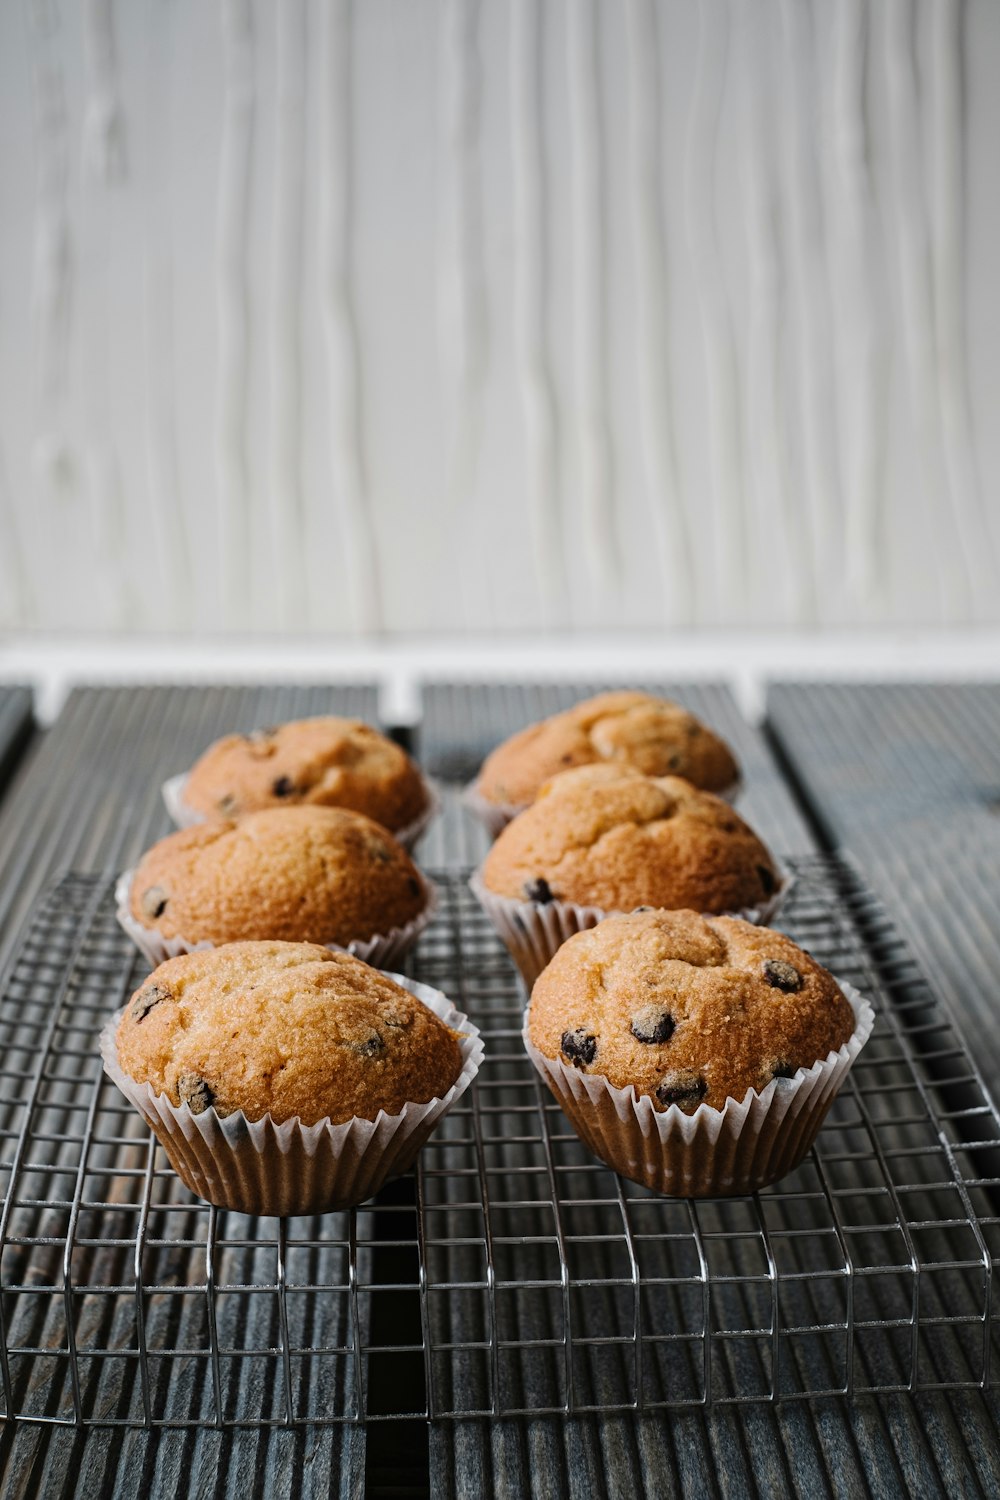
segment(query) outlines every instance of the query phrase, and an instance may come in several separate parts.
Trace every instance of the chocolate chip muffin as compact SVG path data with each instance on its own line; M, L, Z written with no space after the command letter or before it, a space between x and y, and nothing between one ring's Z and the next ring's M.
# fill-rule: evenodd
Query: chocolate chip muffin
M573 936L558 950L534 986L522 1036L529 1057L585 1145L615 1171L668 1196L711 1197L751 1193L795 1170L809 1152L829 1109L876 1021L872 1006L849 986L842 987L804 952L780 934L730 918L704 918L691 911L648 910L609 918Z
M841 1048L855 1029L855 1015L833 977L785 935L732 918L704 918L691 911L652 910L609 918L566 941L534 984L527 1033L541 1052L583 1071L602 1075L616 1088L633 1088L638 1095L648 1095L657 1111L674 1105L689 1114L703 1104L721 1110L728 1099L742 1100L750 1089L760 1092L774 1079L787 1079Z
M607 692L579 703L571 709L525 728L496 748L483 763L476 786L477 794L489 803L521 807L531 804L546 781L566 769L602 762L631 767L649 776L680 775L699 788L717 792L731 788L740 775L736 760L724 741L679 704L638 691Z
M405 988L357 959L309 943L243 942L171 959L155 970L123 1011L116 1033L118 1063L126 1075L198 1116L213 1108L221 1119L239 1112L250 1122L269 1116L275 1124L296 1118L304 1125L398 1114L408 1102L422 1103L446 1095L463 1067L458 1036Z
M212 821L174 832L145 853L131 880L128 899L132 918L164 940L183 939L188 945L262 939L347 944L402 928L414 921L428 905L428 888L407 853L382 826L359 813L334 808L306 806L262 810L237 821Z
M502 897L544 905L554 901L569 902L613 912L645 905L720 913L752 908L773 898L781 880L774 859L759 838L727 803L678 777L647 777L631 767L603 764L568 771L546 783L535 802L505 827L482 865L481 880L486 890Z
M393 832L406 828L426 811L430 796L420 771L403 750L372 727L360 721L333 717L317 717L224 737L209 747L190 771L182 792L185 805L205 818L230 819L264 808L304 804L345 808L365 814Z

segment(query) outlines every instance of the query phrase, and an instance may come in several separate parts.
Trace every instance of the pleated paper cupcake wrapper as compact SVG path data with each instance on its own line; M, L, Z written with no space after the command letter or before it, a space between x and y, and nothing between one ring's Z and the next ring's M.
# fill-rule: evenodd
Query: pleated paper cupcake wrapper
M190 827L206 821L204 814L188 805L184 799L184 795L189 773L183 773L170 778L162 784L161 793L164 804L171 819L178 828ZM425 808L417 817L392 834L408 852L412 852L430 824L441 811L441 798L434 784L426 776L421 776L426 798Z
M355 940L345 945L330 942L323 945L334 951L344 951L380 969L390 968L397 964L412 947L433 918L437 909L437 890L418 869L417 873L425 893L425 907L410 923L364 940ZM210 950L219 945L210 940L193 942L181 937L166 937L156 929L147 928L133 916L130 905L130 890L135 871L131 868L120 876L115 888L116 914L119 924L152 966L186 953Z
M616 1088L603 1076L587 1073L542 1053L528 1037L528 1010L522 1034L528 1054L584 1144L613 1170L662 1194L674 1197L709 1197L747 1194L776 1181L798 1167L812 1146L830 1106L871 1033L876 1015L870 1003L847 983L840 985L855 1015L855 1031L844 1046L788 1080L773 1080L761 1093L751 1090L741 1102L730 1098L721 1110L702 1104L689 1115L673 1104L664 1111L656 1110L649 1096L637 1094L634 1088Z
M358 1117L340 1125L325 1121L307 1127L297 1118L277 1125L269 1116L252 1123L241 1113L220 1117L213 1107L197 1115L126 1075L118 1060L116 1033L122 1010L113 1015L101 1032L100 1047L106 1073L153 1130L178 1176L194 1194L217 1206L251 1214L283 1216L321 1213L353 1206L370 1198L386 1181L406 1171L441 1119L467 1090L477 1074L485 1050L477 1028L441 992L398 975L390 975L460 1035L462 1069L446 1095L423 1104L407 1103L397 1115L380 1112L374 1122Z
M479 782L477 778L465 787L461 794L461 801L485 828L492 839L496 839L506 826L510 822L524 810L527 804L521 805L493 802L484 797L479 789Z
M496 839L506 826L530 804L497 803L489 800L482 795L478 778L466 786L461 795L462 802L484 826L492 839ZM730 786L715 794L734 805L743 787L742 779L737 779Z
M578 932L592 928L609 915L618 914L595 907L555 900L544 904L504 897L487 890L477 870L470 879L471 889L514 960L529 991L537 978L564 942ZM765 925L772 920L787 897L793 883L793 877L781 871L781 879L777 892L763 904L722 914L741 918L756 925Z

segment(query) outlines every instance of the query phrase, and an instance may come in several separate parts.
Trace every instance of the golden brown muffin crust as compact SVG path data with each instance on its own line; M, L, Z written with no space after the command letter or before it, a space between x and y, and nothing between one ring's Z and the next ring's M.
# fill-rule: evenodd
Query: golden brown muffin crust
M328 1118L338 1124L357 1116L374 1120L380 1109L396 1115L406 1102L423 1103L446 1094L462 1069L458 1037L431 1010L390 979L357 959L310 944L253 942L177 957L159 966L130 1000L117 1029L118 1059L126 1074L198 1113L212 1106L223 1116L241 1110L252 1122L269 1113L277 1123L298 1116L306 1126Z
M721 913L756 906L774 894L779 882L778 870L768 849L728 803L676 777L647 778L629 767L601 764L568 771L546 783L535 802L506 827L491 848L481 871L487 889L512 899L560 900L598 907L605 911L629 911L639 904Z
M249 815L238 822L210 822L175 832L152 847L141 859L130 886L130 908L137 921L169 938L220 943L263 938L344 943L384 934L413 920L425 907L426 895L417 870L405 851L383 827L360 814L331 807L274 808Z
M774 1077L790 1076L840 1048L856 1029L853 1011L831 975L785 935L732 918L704 918L691 911L656 910L609 918L566 941L539 977L531 995L528 1029L532 1042L545 1054L651 1097L657 1110L674 1104L690 1113L702 1103L721 1109L728 1097L741 1101L749 1089L763 1090Z
M415 820L427 807L426 793L418 768L400 747L362 721L328 716L306 719L222 738L208 748L193 767L185 784L184 799L191 808L210 818L232 818L267 807L303 804L341 807L361 812L395 832Z
M624 690L597 695L576 705L571 709L525 728L492 751L479 772L478 791L488 801L522 807L532 803L545 781L567 769L603 761L630 766L649 776L680 775L698 787L712 791L722 791L735 783L740 770L726 743L679 704L638 691Z

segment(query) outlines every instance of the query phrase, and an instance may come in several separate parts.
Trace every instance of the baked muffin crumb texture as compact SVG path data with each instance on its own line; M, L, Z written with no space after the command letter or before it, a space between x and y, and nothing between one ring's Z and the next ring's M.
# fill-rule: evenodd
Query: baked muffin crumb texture
M785 935L732 918L705 918L691 911L652 910L607 918L596 927L573 936L558 951L533 987L528 1024L530 1040L548 1057L607 1078L613 1086L648 1095L659 1111L673 1104L690 1113L702 1103L721 1109L729 1097L741 1101L750 1089L761 1091L774 1079L789 1078L840 1048L855 1030L854 1012L831 975Z
M462 1069L458 1037L422 1002L387 976L352 957L310 944L248 942L176 957L159 966L128 1003L117 1028L119 1065L134 1079L197 1114L213 1106L222 1117L241 1110L251 1122L270 1114L277 1124L297 1116L305 1126L326 1119L336 1124L358 1116L374 1121L380 1110L396 1115L407 1102L424 1103L446 1094Z
M728 803L678 777L650 778L629 767L603 764L566 771L545 784L535 802L502 830L482 866L483 885L500 897L545 903L553 899L615 911L630 911L641 904L718 913L754 908L774 896L779 884L778 869L768 849Z
M417 766L399 746L363 721L329 716L320 716L220 738L205 751L188 774L183 797L188 806L205 817L231 819L266 807L299 804L342 807L363 813L395 832L416 820L427 807L427 792Z
M604 693L578 703L573 708L525 728L497 747L484 761L476 786L481 797L496 804L522 807L532 803L544 783L563 770L599 762L627 765L649 776L680 775L706 790L723 791L735 784L740 770L730 749L721 738L678 703L635 690L620 690Z
M134 918L169 939L221 942L269 938L340 943L362 941L412 922L426 906L426 890L409 855L382 826L360 814L341 809L307 806L264 810L235 822L222 821L199 824L166 836L143 856L132 879L129 902Z

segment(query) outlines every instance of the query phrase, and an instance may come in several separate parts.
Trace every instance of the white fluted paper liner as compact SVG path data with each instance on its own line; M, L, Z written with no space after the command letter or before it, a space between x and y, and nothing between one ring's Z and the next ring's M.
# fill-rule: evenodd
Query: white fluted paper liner
M354 940L345 945L330 942L322 945L334 951L344 951L379 969L386 969L395 966L415 944L420 935L432 920L437 908L437 889L418 868L417 875L425 894L425 906L408 924L393 928L383 935L375 935L366 940ZM219 946L212 940L190 941L182 937L166 937L159 930L147 927L135 918L130 908L130 890L135 871L130 868L120 876L115 887L116 916L120 926L154 967L167 960L182 954L208 950Z
M870 1003L849 984L840 985L855 1015L855 1031L842 1047L790 1079L774 1080L761 1092L750 1090L741 1102L729 1097L721 1111L703 1103L689 1115L674 1104L659 1112L648 1095L637 1094L635 1087L617 1088L601 1075L587 1073L541 1052L528 1037L528 1010L525 1014L523 1036L526 1051L585 1145L615 1171L666 1196L685 1197L729 1196L753 1192L785 1176L802 1162L812 1145L833 1100L872 1031L876 1015Z
M561 945L577 932L593 928L607 916L621 914L594 907L556 900L544 904L501 896L486 888L477 870L469 880L471 889L514 960L529 991L537 978ZM725 913L709 914L734 916L757 925L767 925L777 913L792 887L794 877L779 869L780 883L774 895L762 904Z
M530 804L497 803L484 797L480 789L480 783L478 777L463 789L461 799L463 803L483 825L494 840L513 819L526 809ZM741 778L737 778L731 785L714 794L734 805L742 789L743 783Z
M481 793L478 778L466 786L461 793L461 801L486 829L491 838L495 840L507 825L526 808L527 804L498 803L487 799Z
M445 1095L422 1104L408 1102L397 1115L380 1111L374 1122L358 1117L339 1125L324 1121L305 1127L297 1117L278 1125L268 1116L250 1123L242 1113L220 1117L213 1107L197 1115L130 1077L119 1065L116 1032L123 1010L117 1010L100 1033L100 1049L106 1073L156 1134L177 1174L192 1192L216 1206L253 1214L280 1216L321 1213L351 1206L369 1199L386 1181L407 1171L438 1123L474 1081L485 1051L478 1029L440 991L393 973L391 978L430 1008L446 1025L460 1034L461 1072Z
M190 827L206 821L205 814L189 806L183 797L188 779L188 773L183 773L170 778L162 784L161 793L164 804L171 819L178 828ZM421 773L426 802L423 811L412 821L393 833L394 837L408 852L412 852L429 825L441 810L441 798L433 782Z
M167 779L161 786L161 795L168 814L177 828L190 827L205 821L205 814L189 806L184 799L184 793L189 773L181 773Z

